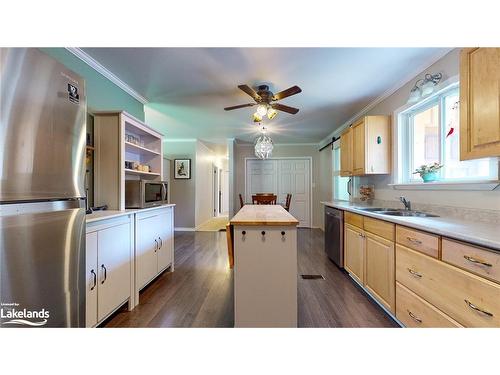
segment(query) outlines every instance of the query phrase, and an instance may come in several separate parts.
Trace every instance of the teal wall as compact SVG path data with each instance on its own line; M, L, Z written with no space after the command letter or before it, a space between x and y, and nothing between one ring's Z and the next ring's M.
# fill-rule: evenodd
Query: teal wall
M117 86L112 82L89 66L64 48L41 48L42 51L48 54L62 63L67 67L83 77L86 81L87 103L89 111L116 110L123 110L143 121L145 117L143 104Z

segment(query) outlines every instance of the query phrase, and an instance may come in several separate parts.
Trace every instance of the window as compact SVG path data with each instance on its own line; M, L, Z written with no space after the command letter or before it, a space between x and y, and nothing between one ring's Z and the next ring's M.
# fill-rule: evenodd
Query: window
M338 200L349 200L349 196L347 190L347 183L349 179L348 177L340 177L340 139L334 143L332 152L333 174L333 199Z
M465 161L459 161L460 138L459 133L459 93L458 84L454 84L449 88L438 93L413 107L399 114L401 138L400 136L402 164L400 182L404 183L421 182L419 175L412 173L421 166L437 162L444 165L440 172L440 180L445 182L472 181L498 179L497 161L493 158L489 158Z

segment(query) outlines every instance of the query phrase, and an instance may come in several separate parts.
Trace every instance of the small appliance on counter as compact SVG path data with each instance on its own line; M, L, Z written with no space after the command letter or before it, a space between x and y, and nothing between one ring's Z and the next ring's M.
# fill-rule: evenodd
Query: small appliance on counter
M132 180L125 180L125 208L147 208L169 203L167 194L168 190L168 183L165 181Z

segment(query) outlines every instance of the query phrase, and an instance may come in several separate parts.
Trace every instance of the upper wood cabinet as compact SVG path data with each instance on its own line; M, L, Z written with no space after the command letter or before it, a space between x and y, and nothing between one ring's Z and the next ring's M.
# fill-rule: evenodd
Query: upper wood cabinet
M353 168L352 154L353 140L353 134L351 129L348 130L341 135L340 141L341 149L341 167L340 176L351 176Z
M460 62L460 159L464 160L495 156L500 156L500 48L468 48L461 51Z
M341 176L355 176L373 174L386 174L390 173L391 163L391 144L390 121L389 116L365 116L357 122L347 131L341 135Z

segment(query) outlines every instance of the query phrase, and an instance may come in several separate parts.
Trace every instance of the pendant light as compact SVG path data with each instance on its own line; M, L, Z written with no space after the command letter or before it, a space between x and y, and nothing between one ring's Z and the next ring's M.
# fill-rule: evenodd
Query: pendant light
M262 127L261 131L261 135L255 140L254 146L255 156L261 159L268 159L272 154L273 146L273 142L271 138L266 134L267 132L265 127Z

